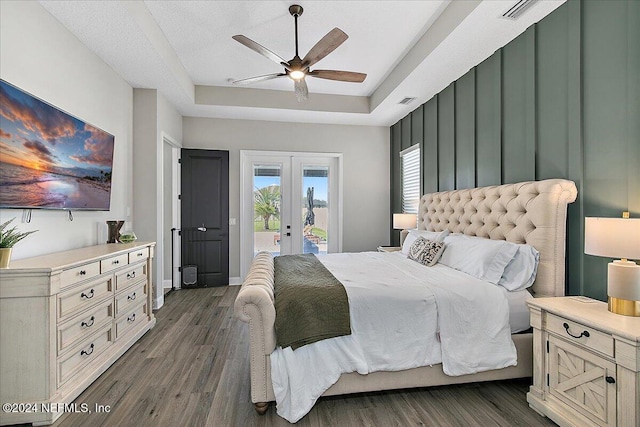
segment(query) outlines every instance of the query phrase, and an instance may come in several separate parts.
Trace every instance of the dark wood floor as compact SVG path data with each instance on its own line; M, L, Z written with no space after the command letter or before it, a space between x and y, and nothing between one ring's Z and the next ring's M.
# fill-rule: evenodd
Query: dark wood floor
M238 286L175 291L166 296L164 307L156 313L157 325L140 340L76 400L78 404L87 403L91 409L95 404L111 406L110 413L66 414L56 422L54 426L171 426L281 426L290 424L277 416L272 405L265 416L257 416L250 401L248 342L248 326L233 318L233 302L239 290ZM303 426L554 426L552 422L529 409L525 397L529 384L528 379L449 386L324 398L320 399L310 413L296 424Z

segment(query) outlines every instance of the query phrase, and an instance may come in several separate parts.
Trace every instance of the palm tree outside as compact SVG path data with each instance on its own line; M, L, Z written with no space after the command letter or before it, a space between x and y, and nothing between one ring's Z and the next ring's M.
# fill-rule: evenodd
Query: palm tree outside
M278 219L280 214L280 186L276 185L271 185L261 188L257 188L254 192L254 211L256 216L262 218L264 225L264 230L269 230L269 222L272 217Z

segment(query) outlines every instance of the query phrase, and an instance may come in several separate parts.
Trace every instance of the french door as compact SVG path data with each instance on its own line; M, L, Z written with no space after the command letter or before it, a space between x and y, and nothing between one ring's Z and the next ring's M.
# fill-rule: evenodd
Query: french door
M241 275L245 276L253 258L259 251L267 251L277 255L312 253L321 254L341 251L342 246L341 235L341 154L325 153L291 153L241 150Z

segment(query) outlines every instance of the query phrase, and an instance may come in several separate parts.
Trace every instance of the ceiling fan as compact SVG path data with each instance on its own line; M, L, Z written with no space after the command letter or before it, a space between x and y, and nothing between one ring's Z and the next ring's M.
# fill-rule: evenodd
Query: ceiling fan
M357 72L334 70L322 70L318 69L312 70L310 68L337 48L347 39L348 35L338 28L334 28L315 44L302 60L298 53L298 17L302 15L304 9L299 5L291 5L288 12L294 17L295 25L295 55L291 60L287 61L268 49L243 35L236 35L231 38L284 67L284 72L264 75L233 81L234 84L248 84L283 77L288 77L294 81L294 88L298 101L302 101L308 99L308 88L305 80L306 76L339 81L360 83L365 80L366 74Z

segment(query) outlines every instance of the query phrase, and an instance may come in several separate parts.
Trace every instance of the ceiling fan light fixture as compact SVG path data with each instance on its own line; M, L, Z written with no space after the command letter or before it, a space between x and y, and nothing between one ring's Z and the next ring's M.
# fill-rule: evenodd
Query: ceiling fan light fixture
M294 80L300 80L304 78L306 74L303 71L299 70L293 70L289 72L289 77Z
M295 55L291 60L287 61L268 49L243 35L234 35L232 38L252 50L284 67L284 73L275 73L232 81L236 84L249 84L287 76L294 82L294 90L299 101L307 100L308 96L308 88L304 77L312 77L338 81L360 83L366 78L366 74L348 71L334 70L309 70L312 66L327 56L347 40L348 35L338 28L334 28L315 44L301 60L298 49L298 18L304 12L301 5L291 5L288 10L294 18L294 27Z

